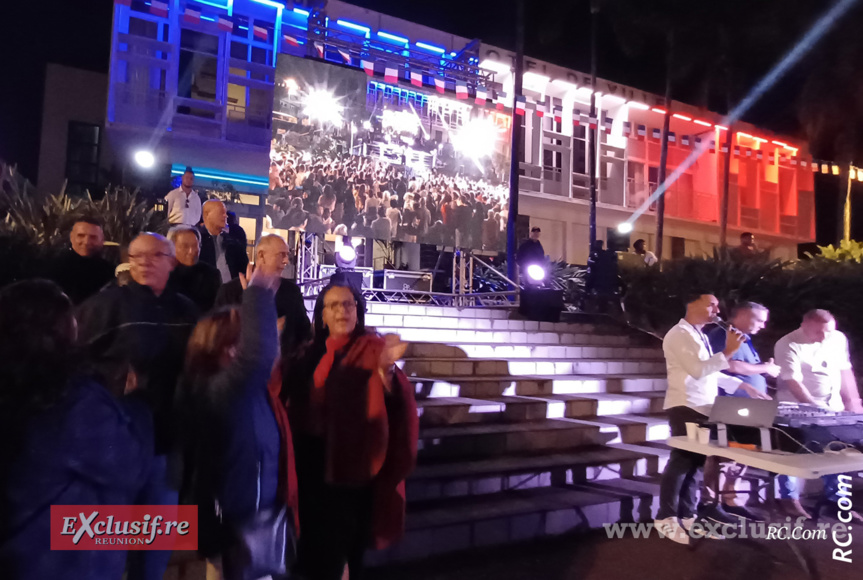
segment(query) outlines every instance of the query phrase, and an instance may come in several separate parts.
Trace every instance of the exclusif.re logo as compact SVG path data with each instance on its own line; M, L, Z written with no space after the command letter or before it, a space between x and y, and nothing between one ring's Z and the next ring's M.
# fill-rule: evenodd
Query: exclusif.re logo
M51 507L51 550L196 550L198 541L197 506L132 506L124 505L102 506L78 506L56 505Z

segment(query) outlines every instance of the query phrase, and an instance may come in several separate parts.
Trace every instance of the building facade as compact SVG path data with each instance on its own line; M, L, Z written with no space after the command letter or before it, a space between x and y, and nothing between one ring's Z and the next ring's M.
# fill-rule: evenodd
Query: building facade
M728 232L732 242L741 231L752 231L776 257L795 258L798 243L814 241L814 186L806 144L777 137L742 122L735 125L731 151L721 151L727 134L719 116L676 101L668 108L658 96L577 72L527 57L525 65L523 115L512 97L512 52L333 0L322 11L270 0L117 0L114 12L108 90L101 161L126 164L139 149L154 152L158 167L178 175L186 165L195 168L198 183L209 187L228 182L241 195L237 210L246 231L260 233L268 188L275 88L279 82L275 68L280 53L327 61L340 66L371 67L370 83L410 86L412 71L422 70L424 82L441 82L445 97L454 99L465 86L471 100L511 114L524 127L520 158L520 212L543 229L543 242L550 257L585 264L587 256L589 198L588 179L589 147L597 146L598 234L601 238L643 205L657 186L661 128L665 114L671 114L667 173L671 174L701 144L704 152L671 186L666 194L665 256L710 254L719 241L718 218L725 156L731 156ZM655 207L651 206L635 221L632 239L642 237L654 248ZM590 118L589 101L596 91L597 117ZM589 142L589 125L597 125L598 143ZM388 76L394 70L398 83Z

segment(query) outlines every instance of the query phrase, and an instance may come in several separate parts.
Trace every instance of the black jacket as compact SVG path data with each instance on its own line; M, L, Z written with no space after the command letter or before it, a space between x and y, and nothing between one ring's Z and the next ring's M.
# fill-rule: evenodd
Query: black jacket
M531 264L542 264L545 259L545 253L542 244L537 240L529 239L522 243L517 252L517 262L520 266L525 267Z
M279 318L285 317L285 324L282 336L282 345L300 344L311 338L311 325L300 289L293 281L283 278L275 295L276 313ZM243 288L238 278L222 285L217 295L216 302L216 307L238 305L242 304Z
M157 453L165 453L170 449L172 438L172 410L175 387L183 366L188 339L197 321L198 310L189 299L169 289L157 297L150 288L132 281L125 286L110 287L87 300L78 308L79 342L90 366L94 372L115 396L123 395L129 370L134 371L140 389L153 410Z
M69 248L52 262L47 273L46 277L56 282L76 305L93 295L114 279L114 266L107 261L100 257L82 257Z
M178 264L171 274L168 284L168 288L185 296L194 302L200 313L208 312L213 308L218 291L221 285L221 274L215 267L203 262L199 262L193 266Z
M238 278L240 273L245 274L246 269L249 262L245 247L227 234L222 232L221 236L225 253L226 261L232 278ZM198 227L201 237L201 247L199 261L217 268L215 241L207 229L203 225Z

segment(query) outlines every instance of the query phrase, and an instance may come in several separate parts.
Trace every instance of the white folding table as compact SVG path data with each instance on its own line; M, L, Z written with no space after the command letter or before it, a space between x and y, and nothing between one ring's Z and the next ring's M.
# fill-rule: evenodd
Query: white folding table
M704 455L725 458L747 466L771 472L771 484L768 488L768 501L772 498L773 488L772 481L777 474L815 480L823 476L863 471L863 454L794 453L779 451L761 451L731 447L725 447L712 443L703 444L684 436L674 436L665 441L672 448ZM817 570L814 561L801 551L799 547L789 539L787 543L810 578L817 578Z

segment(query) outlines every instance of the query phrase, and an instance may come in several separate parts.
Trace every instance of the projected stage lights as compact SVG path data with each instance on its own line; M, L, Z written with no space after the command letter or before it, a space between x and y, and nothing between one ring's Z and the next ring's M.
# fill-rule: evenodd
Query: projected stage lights
M420 118L414 113L410 111L405 111L385 110L382 115L381 120L383 129L391 129L398 133L403 133L416 134L420 128L421 124Z
M303 113L308 116L311 120L320 122L326 124L341 125L343 121L342 115L344 108L336 97L331 92L321 89L311 89L304 100L304 106Z
M475 160L490 156L495 151L495 145L501 130L490 118L474 118L454 134L452 138L453 146L463 154Z
M540 265L536 264L532 264L527 267L527 274L530 280L534 282L541 282L545 279L546 275L546 270Z
M630 234L633 230L633 225L628 222L621 222L617 227L617 231L621 234Z
M357 257L356 251L350 244L344 244L338 251L335 256L336 266L341 269L350 269L356 267Z
M153 154L149 151L144 150L140 150L134 153L134 160L140 168L147 169L152 168L155 163L155 158Z

